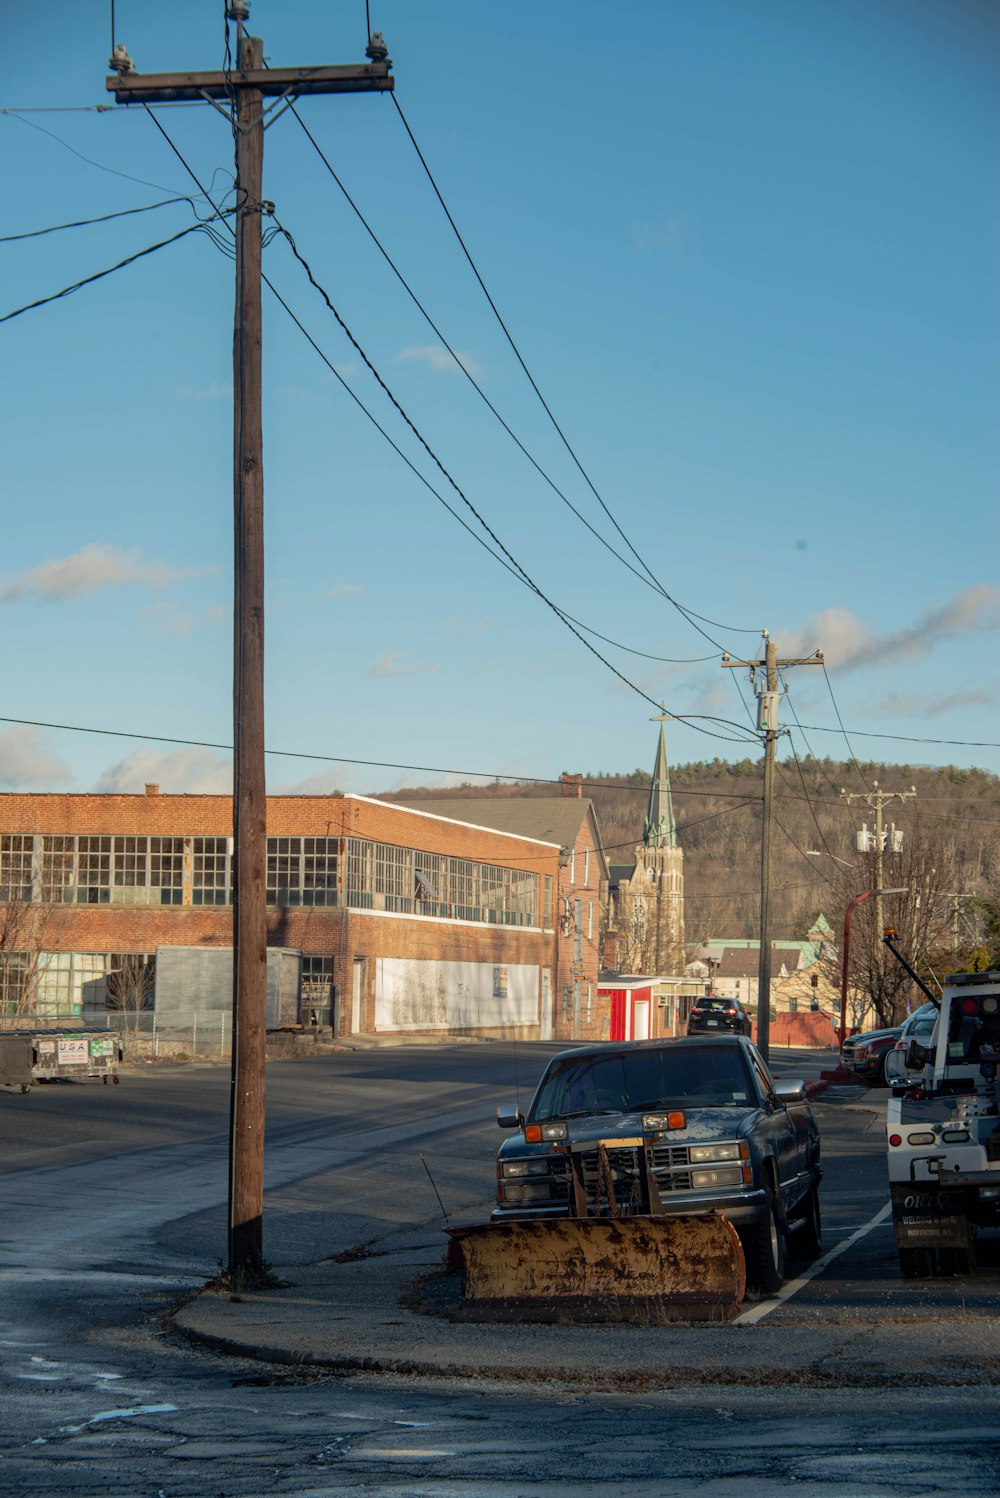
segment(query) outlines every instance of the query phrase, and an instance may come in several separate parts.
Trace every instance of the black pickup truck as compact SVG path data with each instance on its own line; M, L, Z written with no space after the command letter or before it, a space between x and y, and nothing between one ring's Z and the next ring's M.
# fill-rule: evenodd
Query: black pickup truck
M727 1036L595 1045L560 1053L551 1059L526 1113L499 1108L498 1125L519 1131L499 1148L496 1221L563 1218L570 1213L571 1153L582 1162L583 1179L593 1211L602 1213L601 1146L611 1171L616 1212L643 1211L643 1185L651 1176L659 1199L653 1210L670 1215L719 1211L734 1225L744 1249L748 1284L765 1293L774 1293L783 1283L786 1239L792 1257L811 1260L821 1253L819 1130L802 1082L776 1083L755 1047L745 1036ZM650 1173L642 1166L641 1151L646 1150Z

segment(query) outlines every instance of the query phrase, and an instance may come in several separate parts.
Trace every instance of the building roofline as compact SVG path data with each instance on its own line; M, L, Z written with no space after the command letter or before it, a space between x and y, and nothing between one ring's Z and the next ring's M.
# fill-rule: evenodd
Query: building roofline
M488 832L515 841L532 843L559 851L561 845L527 835L507 832L501 829L424 812L403 804L349 793L342 798L390 809L403 813L453 825L465 827L482 832Z

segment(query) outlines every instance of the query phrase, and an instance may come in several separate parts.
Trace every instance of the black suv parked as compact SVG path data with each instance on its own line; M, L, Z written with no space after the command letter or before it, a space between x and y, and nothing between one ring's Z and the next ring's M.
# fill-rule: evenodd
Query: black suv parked
M715 995L705 995L695 1001L689 1015L687 1034L692 1035L728 1032L751 1036L751 1019L738 1000Z

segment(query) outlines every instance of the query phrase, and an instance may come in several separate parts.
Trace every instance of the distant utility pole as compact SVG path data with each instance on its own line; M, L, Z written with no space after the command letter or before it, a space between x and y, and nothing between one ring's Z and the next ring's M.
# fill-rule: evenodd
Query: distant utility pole
M843 788L841 794L847 801L862 800L875 811L875 833L869 833L866 823L856 834L857 852L875 852L875 892L876 896L875 915L877 938L877 962L880 972L883 964L883 907L881 895L883 883L883 859L888 838L890 851L901 851L903 834L893 826L888 830L884 824L883 810L885 802L897 799L902 802L916 797L917 793L915 786L904 792L885 792L874 780L872 791L863 793L848 793Z
M245 33L249 12L248 0L232 0L225 15L237 25L238 40L235 67L223 72L138 75L125 48L113 38L110 65L117 75L105 82L119 104L209 101L232 125L236 143L236 285L234 335L234 791L233 1021L229 1182L228 1259L230 1272L259 1269L263 1263L263 1201L266 990L266 812L263 661L264 571L261 382L262 337L261 288L262 217L273 208L262 197L263 147L266 114L304 94L386 91L394 88L382 35L374 32L366 50L368 65L264 69L262 41ZM276 100L265 110L264 97Z
M758 708L757 728L764 744L764 770L760 886L760 943L758 977L757 1025L756 1044L766 1062L769 1055L769 1018L772 956L769 919L771 838L773 817L774 746L780 731L778 725L780 697L779 670L795 666L824 664L823 652L818 650L809 658L779 659L776 648L765 629L765 657L761 660L734 660L724 653L722 662L723 668L750 668L752 681L757 670L765 672L757 692Z

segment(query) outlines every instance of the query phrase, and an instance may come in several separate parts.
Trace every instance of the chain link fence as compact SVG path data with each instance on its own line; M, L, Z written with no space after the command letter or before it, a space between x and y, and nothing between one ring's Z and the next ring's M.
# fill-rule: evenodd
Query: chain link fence
M23 1013L0 1016L0 1029L7 1031L77 1031L85 1029L102 1029L117 1032L122 1039L126 1059L226 1060L231 1056L232 1022L230 1010L173 1012L167 1023L152 1011L78 1011L72 1012Z

